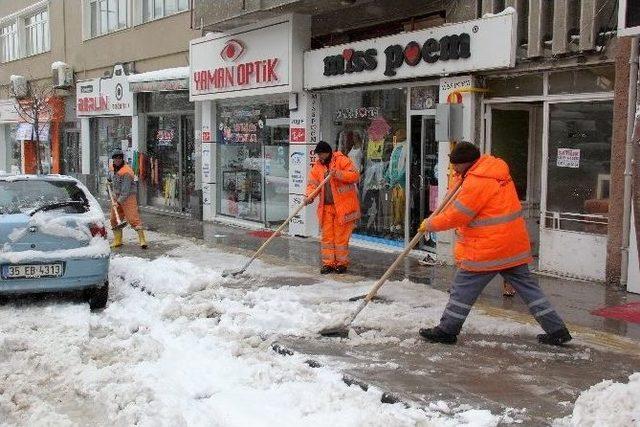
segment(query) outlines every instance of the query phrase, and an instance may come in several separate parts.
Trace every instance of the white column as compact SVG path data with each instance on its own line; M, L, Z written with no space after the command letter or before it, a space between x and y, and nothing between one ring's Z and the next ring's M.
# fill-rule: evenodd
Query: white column
M442 202L448 190L449 178L449 167L450 141L440 141L438 153L438 203ZM462 92L463 116L463 140L475 143L480 143L474 139L475 131L475 94L468 92ZM448 95L457 89L473 87L474 81L473 76L457 76L440 79L440 84L439 103L446 103ZM454 263L453 252L453 246L455 242L455 236L453 231L445 231L437 234L437 250L438 259L450 264Z
M10 172L10 168L9 164L11 144L7 137L6 129L7 125L0 125L0 171Z
M201 149L202 161L201 175L202 179L203 205L203 220L208 221L213 220L216 214L217 207L216 198L217 194L216 181L216 156L217 148L215 143L217 124L216 126L215 101L204 101L200 103L201 105L201 118L200 129L202 141Z
M315 156L313 151L319 139L319 126L320 108L319 95L301 91L298 95L297 110L290 112L290 141L289 164L289 209L290 215L302 203L306 190L308 174ZM317 201L313 205L307 206L292 220L289 226L289 234L303 236L317 236L319 231L316 211Z
M80 136L82 159L82 174L86 175L90 175L92 173L91 168L91 150L90 127L90 118L80 118L81 128L81 132Z

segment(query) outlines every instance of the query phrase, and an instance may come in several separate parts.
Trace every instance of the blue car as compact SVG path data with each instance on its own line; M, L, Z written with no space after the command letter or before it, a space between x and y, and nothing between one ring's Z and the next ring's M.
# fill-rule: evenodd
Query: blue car
M0 295L38 292L83 291L92 310L105 307L108 295L108 274L110 251L103 213L98 203L88 190L78 181L71 177L56 175L0 175Z

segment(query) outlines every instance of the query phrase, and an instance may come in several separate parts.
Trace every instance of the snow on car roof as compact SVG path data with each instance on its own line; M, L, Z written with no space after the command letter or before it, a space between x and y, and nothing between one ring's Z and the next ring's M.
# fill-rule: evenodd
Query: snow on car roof
M56 174L48 174L42 175L26 174L0 175L0 182L34 181L65 182L75 183L76 186L84 192L87 198L89 206L89 212L83 215L95 217L95 219L102 218L104 215L98 202L93 195L84 185L84 184L72 176Z
M6 181L10 182L12 181L35 180L58 181L70 181L80 183L76 178L70 176L57 174L38 175L28 174L0 174L0 181Z

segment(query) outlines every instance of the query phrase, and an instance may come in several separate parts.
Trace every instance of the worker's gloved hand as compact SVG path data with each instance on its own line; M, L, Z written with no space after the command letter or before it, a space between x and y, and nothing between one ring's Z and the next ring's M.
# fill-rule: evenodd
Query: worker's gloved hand
M313 199L306 197L305 197L302 203L303 203L304 206L311 205L309 204L313 203Z
M419 232L424 234L430 231L430 225L429 218L427 218L423 220L418 230Z

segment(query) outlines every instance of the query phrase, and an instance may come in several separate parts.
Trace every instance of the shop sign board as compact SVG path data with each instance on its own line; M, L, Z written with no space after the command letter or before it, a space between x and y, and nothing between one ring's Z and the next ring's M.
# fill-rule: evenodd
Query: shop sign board
M314 89L335 86L454 74L513 67L516 59L516 12L512 9L508 9L504 13L485 18L433 28L315 50L305 53L305 65L304 84L306 89Z
M111 77L106 77L88 80L79 81L76 86L77 112L77 117L106 116L133 116L133 93L131 92L129 83L127 79L127 75L122 65L119 64L114 66Z
M206 100L239 96L247 96L265 89L272 89L271 93L290 91L292 21L286 18L273 22L266 26L244 30L231 34L208 36L191 41L190 46L190 101Z

